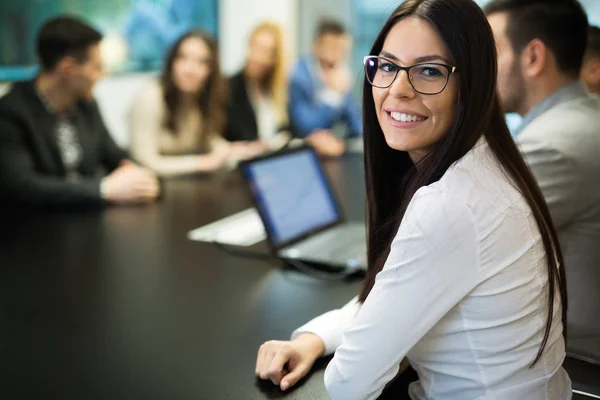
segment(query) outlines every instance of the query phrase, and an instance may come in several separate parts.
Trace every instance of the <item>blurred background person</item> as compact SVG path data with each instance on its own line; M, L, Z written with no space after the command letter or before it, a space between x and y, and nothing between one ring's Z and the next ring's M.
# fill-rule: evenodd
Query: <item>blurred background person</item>
M307 139L320 154L328 156L338 156L344 152L344 142L336 136L332 130L337 123L345 123L350 138L360 136L362 131L362 124L360 110L352 95L352 76L345 62L351 49L352 38L341 23L331 20L323 20L319 26L313 47L313 53L301 59L295 67L290 78L289 112L293 130L296 135Z
M595 26L591 26L588 31L588 39L586 51L580 77L590 94L594 95L600 102L600 28Z
M588 33L587 15L576 0L494 0L485 9L498 46L499 58L498 87L505 112L516 112L525 118L516 133L516 140L543 193L559 235L559 240L564 252L569 296L569 325L571 338L600 328L600 250L600 192L597 184L600 179L600 107L597 101L589 96L579 80ZM593 349L570 342L570 352L590 354Z
M262 22L252 32L249 40L247 58L244 68L229 79L230 97L229 101L227 125L225 137L231 141L249 141L258 143L264 149L281 147L291 139L288 123L287 104L287 78L285 48L282 30L277 24L269 22Z
M227 91L225 82L220 72L217 45L213 38L198 29L187 33L177 40L168 54L161 79L152 81L146 89L142 91L133 105L130 115L131 152L140 162L160 175L165 176L213 171L224 167L230 159L246 157L243 146L230 146L222 136L225 127Z
M99 44L102 38L100 33L80 20L70 17L57 17L46 22L40 29L37 40L37 49L41 70L35 79L14 84L10 92L0 100L0 197L5 201L36 206L69 206L110 202L121 203L142 203L154 201L159 193L158 181L153 173L127 160L127 154L115 144L105 126L92 93L93 86L104 74Z

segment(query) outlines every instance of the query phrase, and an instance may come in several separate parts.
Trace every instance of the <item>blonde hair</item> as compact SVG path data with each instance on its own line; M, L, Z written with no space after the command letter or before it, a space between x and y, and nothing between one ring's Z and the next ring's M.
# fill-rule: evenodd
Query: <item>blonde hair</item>
M256 26L250 34L249 43L253 41L256 35L261 32L266 32L272 35L275 40L276 49L275 56L275 63L272 70L269 74L264 83L264 89L273 99L276 108L278 123L282 126L287 125L288 121L287 105L288 97L287 89L288 85L287 78L287 58L285 52L284 37L283 32L280 26L273 22L265 21Z

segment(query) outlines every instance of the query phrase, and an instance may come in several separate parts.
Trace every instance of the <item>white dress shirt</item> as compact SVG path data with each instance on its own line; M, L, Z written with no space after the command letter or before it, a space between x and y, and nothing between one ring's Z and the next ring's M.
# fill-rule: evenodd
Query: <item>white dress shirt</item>
M566 353L562 332L560 297L556 296L553 321L547 346L540 361L530 369L543 339L548 307L548 279L546 257L538 228L530 208L524 199L504 175L483 138L473 149L451 167L438 182L420 189L411 201L391 247L391 252L368 297L362 306L354 299L344 307L316 318L294 332L293 337L309 331L323 339L327 353L336 352L325 373L325 385L333 400L376 399L398 372L400 362L406 355L421 379L409 387L411 399L459 400L562 400L571 398L571 382L562 365Z

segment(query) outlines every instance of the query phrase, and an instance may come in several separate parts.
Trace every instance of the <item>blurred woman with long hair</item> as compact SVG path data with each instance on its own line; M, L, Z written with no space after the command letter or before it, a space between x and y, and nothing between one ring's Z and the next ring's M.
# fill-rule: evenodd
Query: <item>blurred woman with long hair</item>
M225 128L227 96L226 82L220 74L217 44L212 37L200 30L194 30L185 34L176 41L168 53L162 75L159 80L154 80L138 97L134 103L130 116L131 152L136 159L159 174L165 176L213 171L224 166L234 154L234 150L222 137Z
M230 141L248 141L261 143L265 148L278 147L291 137L288 133L287 96L287 70L283 32L279 25L271 22L263 22L253 29L249 39L247 57L244 68L229 79L230 97L227 125L225 136Z

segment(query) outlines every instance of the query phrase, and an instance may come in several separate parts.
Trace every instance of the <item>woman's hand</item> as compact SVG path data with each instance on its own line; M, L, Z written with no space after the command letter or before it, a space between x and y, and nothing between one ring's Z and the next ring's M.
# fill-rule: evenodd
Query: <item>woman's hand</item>
M324 354L325 350L325 345L319 337L310 333L305 333L290 341L270 341L263 344L259 349L257 358L255 374L263 380L270 380L284 391L293 386L309 372L316 360Z
M342 155L345 149L344 141L336 137L332 131L328 130L320 130L312 133L308 136L306 140L311 144L319 155L329 157L337 157Z
M209 172L217 170L225 166L227 161L229 157L229 151L220 149L204 155L200 159L200 170Z
M235 142L231 144L230 149L230 157L236 160L243 160L255 157L269 149L267 144L260 141L251 141L249 142Z

